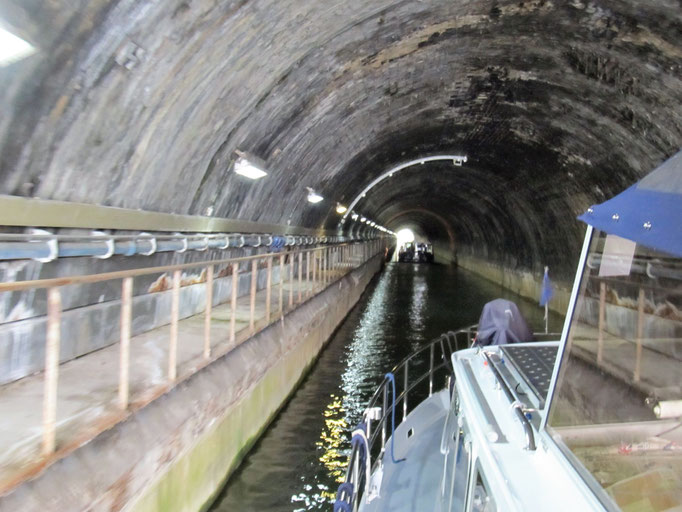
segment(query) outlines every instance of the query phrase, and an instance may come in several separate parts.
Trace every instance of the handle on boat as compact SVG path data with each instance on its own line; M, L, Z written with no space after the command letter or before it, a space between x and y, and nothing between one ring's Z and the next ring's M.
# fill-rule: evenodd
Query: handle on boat
M526 449L532 451L536 450L536 446L532 426L525 415L521 406L516 406L513 408L523 427L526 439ZM488 352L483 352L484 355L488 363L488 367L492 370L498 383L506 396L513 405L517 402L511 391L506 384L500 373Z
M404 458L396 460L394 454L395 421L396 392L395 376L390 372L385 375L385 379L388 379L392 386L392 396L391 419L391 459L394 464L407 460Z

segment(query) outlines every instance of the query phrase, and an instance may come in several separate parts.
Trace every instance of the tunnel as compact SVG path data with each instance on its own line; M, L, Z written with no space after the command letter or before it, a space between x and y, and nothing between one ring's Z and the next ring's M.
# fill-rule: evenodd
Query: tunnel
M527 297L537 296L547 266L557 286L556 311L565 310L585 228L576 216L633 184L682 147L682 10L678 1L592 0L387 0L330 2L290 0L77 0L3 0L0 4L0 29L28 47L22 55L0 59L0 198L2 305L5 342L1 381L8 385L43 371L50 306L80 312L150 291L167 292L214 278L199 264L239 256L244 261L215 265L215 280L231 277L232 295L268 292L268 315L277 308L277 291L270 297L271 281L328 284L327 270L342 281L368 265L379 272L379 259L395 247L394 232L407 228L432 245L437 263L463 268ZM59 430L51 453L4 474L5 506L39 510L43 494L81 451L110 442L119 419L101 419L96 436L83 435L60 451ZM111 344L118 335L120 306L83 326L78 319L69 330L98 340L72 343L70 355L61 354L62 365ZM138 499L143 488L130 468L106 483L88 485L90 503L118 511ZM145 317L155 328L173 321L138 312L162 308L186 311L169 297L133 305L132 334L141 333ZM139 271L127 292L101 278L69 278ZM254 162L267 175L255 181L234 172L240 161ZM176 509L195 510L217 491L213 481L196 500ZM164 483L156 483L158 495L139 509L163 510ZM159 449L158 459L175 460L184 449L179 435L176 448ZM282 311L302 298L282 287L279 302ZM150 407L128 408L125 422L138 422ZM344 297L338 323L360 295ZM314 313L301 306L299 322L316 322ZM188 392L187 401L211 390L207 383ZM172 400L167 389L144 403ZM269 262L247 258L277 249ZM48 280L40 292L20 283ZM164 268L164 276L143 274L144 267ZM47 288L64 287L58 304ZM229 302L229 288L210 291ZM369 271L351 282L369 283ZM331 337L332 324L318 336Z

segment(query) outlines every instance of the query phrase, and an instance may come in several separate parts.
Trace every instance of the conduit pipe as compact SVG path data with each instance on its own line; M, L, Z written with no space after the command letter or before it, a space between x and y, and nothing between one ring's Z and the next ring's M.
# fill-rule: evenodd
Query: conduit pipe
M58 235L42 230L35 230L27 234L0 234L0 260L20 260L29 259L46 262L65 257L93 257L103 259L116 255L122 256L145 255L167 252L205 251L209 249L224 250L230 248L255 247L270 247L274 251L287 247L339 243L375 238L367 236L360 238L338 237L286 236L255 234L191 234L155 235L147 233L140 233L132 235L110 235L96 230L89 235Z

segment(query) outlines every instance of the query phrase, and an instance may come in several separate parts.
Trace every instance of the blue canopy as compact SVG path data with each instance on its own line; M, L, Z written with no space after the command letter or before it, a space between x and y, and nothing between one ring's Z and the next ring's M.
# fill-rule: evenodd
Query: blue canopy
M670 254L682 257L682 150L637 183L606 202L593 206L585 213L577 218L600 230Z

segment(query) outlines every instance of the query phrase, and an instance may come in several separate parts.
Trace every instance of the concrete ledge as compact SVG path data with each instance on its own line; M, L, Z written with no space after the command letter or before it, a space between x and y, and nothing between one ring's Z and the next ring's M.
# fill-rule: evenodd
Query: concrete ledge
M0 511L76 511L85 510L194 511L207 506L228 476L235 469L266 426L293 391L325 343L359 298L371 279L381 266L381 257L377 256L365 265L344 277L275 323L149 405L48 468L41 475L0 499Z

